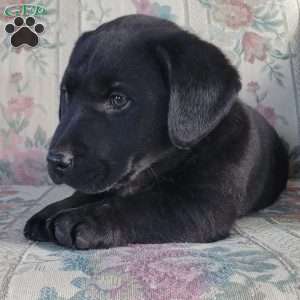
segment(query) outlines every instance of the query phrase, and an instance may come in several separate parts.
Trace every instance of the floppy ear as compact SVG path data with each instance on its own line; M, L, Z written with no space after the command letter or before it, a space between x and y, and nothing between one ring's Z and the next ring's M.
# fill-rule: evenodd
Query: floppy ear
M184 31L180 31L169 35L169 37L162 39L157 49L160 61L163 63L170 89L170 97L168 119L168 128L170 138L173 144L179 148L189 148L197 143L206 136L219 124L222 119L230 110L241 87L238 73L218 48L200 39L194 35Z

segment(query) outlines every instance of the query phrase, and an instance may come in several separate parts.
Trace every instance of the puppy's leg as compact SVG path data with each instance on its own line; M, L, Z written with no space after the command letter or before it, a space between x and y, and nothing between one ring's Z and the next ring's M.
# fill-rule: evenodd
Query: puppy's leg
M74 208L91 203L96 202L100 202L103 196L99 195L95 196L91 195L86 195L76 191L73 195L65 199L51 204L46 207L37 213L29 219L26 223L24 230L24 234L26 238L37 241L47 241L52 240L48 233L50 232L48 229L50 219L61 211L68 209Z
M94 203L82 206L78 208L62 211L53 218L47 230L54 230L51 234L56 242L62 245L79 249L102 248L126 245L132 243L193 242L209 242L218 240L227 236L236 218L236 210L233 204L233 196L224 195L215 190L208 189L200 191L190 191L180 194L172 194L159 191L150 191L122 198L115 197L105 200L103 204Z

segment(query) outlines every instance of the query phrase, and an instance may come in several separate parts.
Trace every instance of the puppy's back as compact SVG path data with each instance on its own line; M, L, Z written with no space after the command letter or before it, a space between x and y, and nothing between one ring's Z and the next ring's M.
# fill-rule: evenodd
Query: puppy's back
M282 140L271 125L267 122L263 116L262 116L252 108L244 104L243 104L256 133L259 151L255 166L253 168L249 179L248 190L248 195L258 192L255 203L252 210L256 210L264 208L272 204L277 200L281 192L285 189L288 177L288 154Z

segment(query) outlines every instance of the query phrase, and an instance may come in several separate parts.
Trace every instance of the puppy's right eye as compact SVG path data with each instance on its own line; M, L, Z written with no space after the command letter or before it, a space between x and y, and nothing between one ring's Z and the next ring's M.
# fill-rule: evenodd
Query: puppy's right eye
M108 100L109 106L114 110L122 110L126 108L130 103L130 101L126 95L119 93L113 93L109 96Z

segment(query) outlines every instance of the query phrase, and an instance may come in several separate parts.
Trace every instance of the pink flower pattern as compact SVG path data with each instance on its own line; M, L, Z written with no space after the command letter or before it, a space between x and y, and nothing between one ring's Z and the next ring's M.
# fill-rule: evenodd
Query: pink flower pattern
M139 14L152 15L153 11L152 9L150 0L132 0L132 1L136 8L136 12Z
M187 253L182 249L171 249L163 246L159 247L155 245L150 245L145 248L142 246L136 245L138 246L133 246L132 251L137 254L133 260L131 255L122 257L122 261L126 266L125 271L142 286L144 295L147 300L181 299L182 300L197 300L202 293L207 289L204 276L201 269L196 266L194 262L182 260L179 264L178 258L191 255L187 252Z
M254 93L255 94L260 88L259 84L257 83L259 82L252 81L248 83L247 87L247 91L251 93Z
M255 59L262 61L266 60L267 56L267 52L268 48L266 40L262 37L256 33L252 32L246 32L243 37L242 42L243 47L245 54L245 60L250 63L253 64L255 61Z
M12 118L19 114L19 115L23 115L27 118L30 118L32 114L34 106L33 98L32 97L24 96L17 96L19 97L14 97L9 100L8 103L6 112L8 117Z
M12 97L7 101L6 105L0 104L2 118L6 123L8 129L4 129L0 131L0 162L4 162L4 167L9 169L1 169L0 163L0 177L1 183L7 183L12 182L15 184L26 184L37 185L49 183L47 175L46 160L45 158L46 154L46 139L42 129L38 128L32 141L29 137L24 136L23 130L29 125L32 118L34 109L41 107L35 105L33 97L24 95L24 86L27 87L22 82L24 78L22 72L16 72L11 74L10 79L10 83L16 87L17 95ZM10 177L5 179L9 170Z
M44 180L47 175L46 166L46 151L41 149L35 148L37 149L32 149L16 153L15 158L12 164L13 171L15 175L16 184L37 185L41 184Z
M223 0L220 4L216 6L213 16L216 21L225 25L233 29L237 29L249 26L253 18L253 15L250 7L242 1L238 0Z
M124 247L98 251L83 252L73 251L59 251L50 255L62 258L62 271L82 271L81 276L73 279L71 284L77 288L76 300L80 295L94 295L98 292L99 299L103 298L113 300L126 299L163 300L169 299L194 300L202 299L202 295L208 296L214 294L216 288L222 291L231 290L229 286L236 274L249 280L249 273L252 273L251 278L263 283L262 275L274 269L274 258L270 253L256 250L249 250L249 246L244 241L234 250L221 242L221 244L200 245L182 244L131 245ZM49 299L49 294L56 294L55 288L45 287L41 290L40 299ZM113 278L115 280L109 280L109 284L103 285L103 278ZM249 287L246 280L245 285L239 288L253 290L253 286ZM240 251L241 247L247 251ZM127 295L130 290L130 296Z
M4 160L13 161L16 155L23 146L24 142L24 140L21 136L14 132L15 131L10 130L5 134L0 135L0 144L1 148L0 155L0 160Z

